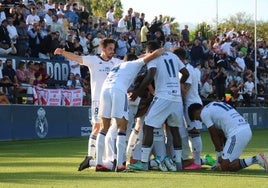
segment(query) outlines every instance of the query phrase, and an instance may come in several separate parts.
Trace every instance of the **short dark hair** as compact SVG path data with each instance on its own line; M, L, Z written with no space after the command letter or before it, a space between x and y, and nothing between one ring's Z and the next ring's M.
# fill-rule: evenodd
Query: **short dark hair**
M194 113L198 110L200 110L203 106L201 104L197 103L195 103L191 104L188 108L188 115L190 120L193 121L194 121Z
M115 46L116 43L114 39L110 38L105 38L100 41L100 46L104 48L105 48L109 45L107 44L114 44Z
M37 78L42 74L39 72L35 72L34 74L35 78Z
M151 52L160 48L160 46L158 42L153 40L149 41L146 43L146 51L147 51Z
M173 49L173 53L178 56L181 60L185 60L186 58L186 50L184 48L180 47L178 48Z
M138 58L135 54L131 53L127 53L124 57L124 61L132 61L138 59Z

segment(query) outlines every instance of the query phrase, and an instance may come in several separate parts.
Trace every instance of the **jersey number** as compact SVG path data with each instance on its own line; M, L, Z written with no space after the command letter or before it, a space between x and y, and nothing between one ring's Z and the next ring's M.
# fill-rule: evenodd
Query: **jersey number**
M164 60L167 71L169 75L169 77L176 77L176 74L174 64L172 60L173 59L165 60L167 59Z

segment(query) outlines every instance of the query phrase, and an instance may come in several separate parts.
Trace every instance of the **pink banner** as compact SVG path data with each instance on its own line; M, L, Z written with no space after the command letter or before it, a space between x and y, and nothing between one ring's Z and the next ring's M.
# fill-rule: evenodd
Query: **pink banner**
M35 87L33 92L35 97L34 97L37 102L38 100L38 105L39 105L60 106L61 104L65 106L82 106L83 98L83 93L82 89L67 90L63 89L47 89L39 87Z

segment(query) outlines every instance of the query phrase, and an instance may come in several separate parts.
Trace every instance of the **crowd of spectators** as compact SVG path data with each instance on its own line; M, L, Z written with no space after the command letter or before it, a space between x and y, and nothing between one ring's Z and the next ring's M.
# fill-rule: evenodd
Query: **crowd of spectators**
M27 84L33 85L46 86L50 78L45 69L45 59L61 59L64 58L53 54L54 50L59 47L71 52L81 55L100 54L99 41L105 37L112 37L117 40L115 55L119 58L123 58L128 51L139 55L143 52L144 46L148 40L156 40L164 47L170 50L177 47L182 47L186 49L188 62L192 64L197 70L197 76L200 76L200 94L204 100L208 99L217 100L227 100L230 102L244 101L243 105L250 106L252 99L265 99L268 92L268 56L266 46L266 41L260 40L257 43L257 59L256 66L254 60L255 56L254 41L252 36L246 29L243 31L236 31L236 28L219 30L212 38L205 38L200 31L192 41L190 35L187 24L177 35L171 32L172 25L169 17L162 18L162 15L157 16L150 22L146 20L145 13L141 13L130 8L127 13L120 18L114 18L114 8L112 5L107 11L106 18L101 18L90 14L85 7L69 0L60 3L49 0L46 3L29 1L23 3L15 0L5 0L0 5L0 55L12 55L26 57L42 58L43 63L25 62L19 62L16 70L9 66L9 59L7 59L3 69L3 62L0 61L0 84L8 85L9 80L13 84L12 87L2 88L2 92L11 93L14 88L18 88L25 90ZM68 80L66 83L66 88L76 88L83 87L87 93L90 93L89 86L90 78L88 68L80 65L76 62L70 62L70 72ZM257 69L257 77L253 74Z

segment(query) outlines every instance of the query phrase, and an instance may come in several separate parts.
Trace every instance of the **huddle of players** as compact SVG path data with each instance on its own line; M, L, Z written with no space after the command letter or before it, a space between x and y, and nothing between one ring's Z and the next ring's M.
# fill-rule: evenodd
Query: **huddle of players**
M162 171L178 171L184 169L201 169L202 164L214 165L215 161L209 156L203 159L200 157L202 149L202 142L199 131L202 127L200 115L202 107L202 102L198 93L198 82L194 68L185 61L185 51L181 48L176 49L173 53L160 49L157 43L153 41L148 42L145 55L139 59L134 54L126 54L124 62L114 57L115 40L106 38L101 41L100 45L102 52L100 56L78 56L60 49L56 49L55 54L61 54L68 59L76 61L89 67L91 76L92 104L92 132L89 138L88 149L88 154L79 166L78 170L81 171L89 167L95 166L96 171L114 171L121 172L127 169L140 170L147 170L152 167L156 167ZM261 164L267 172L268 167L267 156L260 154L249 159L236 160L236 166L235 170L257 163ZM237 159L240 155L247 143L243 141L245 144L237 149L232 155ZM214 128L212 120L206 119L210 134ZM139 75L136 79L137 73L147 67L143 80ZM219 154L219 158L228 168L230 160L224 160ZM188 142L189 139L191 151L193 155L193 160L188 160L190 153ZM226 106L217 103L212 107L219 107ZM130 87L136 77L134 89ZM219 137L217 129L215 129L216 137ZM228 140L232 140L227 137L226 143L229 144ZM193 106L197 106L188 112ZM125 146L128 139L128 147ZM177 76L180 71L181 77ZM129 133L135 123L133 130ZM155 157L150 161L152 155ZM215 149L220 150L221 146Z
M148 152L143 158L149 158L144 162L150 162L145 165L145 169L149 167L156 167L163 171L176 171L181 169L186 166L190 166L190 169L201 169L201 163L200 155L202 146L193 148L194 152L197 153L197 160L193 161L181 161L181 159L188 159L190 154L188 142L188 134L183 121L183 106L181 94L181 85L183 85L182 91L188 92L189 88L195 87L198 93L198 85L194 85L199 81L192 81L190 77L195 78L195 74L192 69L187 68L187 63L184 58L186 54L183 49L176 49L173 53L164 51L154 57L151 57L155 59L147 62L150 68L146 68L145 63L140 65L138 76L134 74L132 81L136 78L134 89L128 88L128 114L123 116L128 120L125 136L128 141L128 146L124 149L127 153L120 153L121 157L119 166L118 163L118 151L120 143L118 143L118 132L120 135L123 131L118 131L118 127L116 121L112 122L112 126L107 130L109 132L101 133L106 138L101 140L102 148L105 144L105 153L101 152L101 158L98 153L98 133L92 133L89 139L89 144L88 155L80 165L78 170L80 171L88 167L96 166L96 171L112 171L110 170L122 171L126 169L126 162L128 158L129 168L135 169L135 163L142 161L142 149ZM104 58L98 56L94 59L83 57L82 63L88 66L91 72L92 91L93 93L92 105L93 126L100 126L99 111L104 104L98 102L98 98L95 94L103 93L100 87L101 83L110 82L106 81L117 74L111 74L119 70L122 64L126 63L110 56L110 59L103 61ZM149 110L153 110L151 117L147 117L147 121L150 125L145 127L154 126L153 135L146 136L151 130L147 131L143 137L143 126L145 119L145 115L150 104L157 103L161 107L162 113L156 105L154 109L152 104ZM150 41L145 49L148 54L160 48L156 42ZM113 43L112 39L104 39L101 44L102 50L102 55L107 56L108 43ZM94 73L98 74L102 69L111 72L102 79L94 76ZM141 142L147 137L151 138L147 147ZM127 54L125 61L136 60L131 54ZM155 76L151 74L147 76L152 67ZM102 68L94 69L95 64L99 64ZM97 151L97 157L94 161L95 146ZM155 159L148 161L151 155L152 152ZM192 138L200 137L197 132ZM183 77L178 77L179 71ZM202 103L201 99L195 102ZM207 159L202 162L207 164ZM198 165L192 168L192 164ZM198 99L199 95L193 98ZM92 138L97 140L92 142ZM164 103L167 107L163 108ZM164 74L159 76L160 72ZM95 88L98 84L98 89ZM186 82L188 78L189 83ZM153 123L150 119L154 120Z

